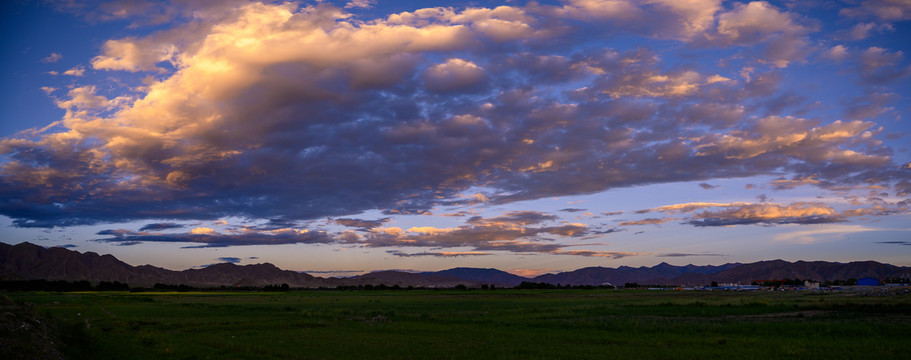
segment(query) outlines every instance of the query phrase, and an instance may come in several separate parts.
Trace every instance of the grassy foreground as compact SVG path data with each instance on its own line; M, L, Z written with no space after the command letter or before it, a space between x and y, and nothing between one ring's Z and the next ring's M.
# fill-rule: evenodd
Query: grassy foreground
M853 293L620 291L614 290L547 290L429 291L295 291L284 293L95 293L6 293L18 303L31 302L35 311L58 323L64 353L71 358L134 359L294 359L377 358L404 359L470 359L745 358L909 358L911 351L911 295L872 296Z

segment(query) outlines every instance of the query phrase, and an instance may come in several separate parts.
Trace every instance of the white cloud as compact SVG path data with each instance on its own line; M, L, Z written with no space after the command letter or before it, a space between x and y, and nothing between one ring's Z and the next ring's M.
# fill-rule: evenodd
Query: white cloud
M50 55L42 59L41 61L45 63L54 63L62 59L62 55L58 53L51 53Z
M64 72L63 75L67 75L76 77L80 77L84 75L85 70L82 66L78 66Z
M840 10L840 15L855 17L874 17L884 21L899 21L911 19L911 2L904 0L865 0L860 3L858 7L851 8L847 8Z
M437 92L445 92L467 88L478 84L483 80L485 76L483 68L467 60L456 58L450 58L444 63L433 65L426 70L423 75L428 89Z
M376 3L376 0L353 0L346 3L345 8L369 8L373 7Z
M827 58L836 61L841 61L847 58L850 54L848 48L840 44L835 46L834 46L825 51L823 55Z

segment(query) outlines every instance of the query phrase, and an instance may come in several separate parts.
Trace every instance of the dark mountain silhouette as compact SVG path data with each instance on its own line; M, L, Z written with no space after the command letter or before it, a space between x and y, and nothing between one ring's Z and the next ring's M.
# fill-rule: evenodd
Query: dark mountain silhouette
M272 284L279 284L286 283L292 286L310 286L316 283L316 278L308 274L280 269L272 264L258 264L242 266L230 263L219 263L199 269L190 269L174 273L168 283L189 284L196 286L218 286L222 285L243 286L253 286L260 287Z
M256 286L287 284L293 287L326 287L372 285L431 287L452 287L460 284L470 286L492 284L502 287L515 286L525 281L567 285L598 285L609 283L619 286L629 283L664 285L706 285L711 282L748 284L755 280L790 279L807 279L821 281L856 279L866 277L883 278L900 276L909 277L911 267L902 267L870 261L843 263L819 261L805 261L789 262L782 260L763 261L747 264L734 263L715 266L677 266L664 263L651 267L591 267L565 272L526 278L495 269L457 268L433 272L415 273L396 271L381 271L348 278L324 278L282 269L270 264L238 265L230 263L215 264L203 268L174 271L149 265L131 266L110 255L101 255L91 252L82 253L62 248L46 248L29 243L13 245L0 243L0 280L29 280L33 279L98 282L103 281L117 281L135 286L151 286L157 283L176 285L181 284L202 287L233 286Z
M157 283L176 285L181 284L200 287L237 286L252 286L259 287L286 283L293 287L327 287L364 285L417 286L431 287L435 286L450 287L460 284L473 285L470 281L439 275L423 275L392 271L377 272L349 278L322 278L303 273L281 269L272 264L237 265L230 263L214 264L203 268L174 271L149 265L131 266L110 255L102 256L92 252L83 253L62 248L46 248L29 243L13 245L0 243L0 280L26 280L35 279L97 282L102 281L117 281L135 286L151 286Z
M422 275L439 275L452 277L466 281L481 284L489 284L502 287L513 287L525 281L531 281L527 278L516 275L500 270L489 268L484 269L480 268L471 268L459 267L446 270L431 272L423 272Z
M24 279L67 280L100 280L133 283L165 276L173 271L150 266L134 267L121 261L110 255L99 255L93 252L81 253L58 247L46 248L28 243L24 243L13 246L0 242L0 278L11 279L18 277Z
M440 275L429 273L412 273L387 270L389 271L378 271L355 277L350 279L360 283L367 283L373 285L384 284L388 286L392 286L397 285L405 287L409 286L432 287L453 287L460 284L467 285L474 285L471 281L450 276Z
M655 284L676 284L673 280L685 274L709 275L743 266L738 263L733 263L717 266L708 265L704 266L689 265L683 266L676 266L664 263L651 267L636 267L622 266L618 268L590 267L562 273L541 275L534 278L533 282L544 282L553 284L574 285L599 285L607 283L617 286L621 286L626 283Z
M805 261L789 262L781 260L771 260L748 264L732 269L712 274L686 274L674 279L679 284L703 284L713 281L721 283L741 283L748 284L755 280L802 279L809 279L819 281L828 281L865 278L870 277L880 279L911 274L911 268L879 263L874 261L863 261L844 263L817 261Z
M28 243L13 245L0 243L0 279L35 279L77 281L84 280L93 282L104 281L117 281L137 286L150 286L156 283L181 284L196 286L244 285L257 286L286 283L301 286L307 286L315 282L313 276L292 271L282 270L271 264L261 264L242 266L226 263L212 265L204 268L175 271L148 265L132 266L121 261L110 255L99 255L93 252L82 253L58 247L46 248Z

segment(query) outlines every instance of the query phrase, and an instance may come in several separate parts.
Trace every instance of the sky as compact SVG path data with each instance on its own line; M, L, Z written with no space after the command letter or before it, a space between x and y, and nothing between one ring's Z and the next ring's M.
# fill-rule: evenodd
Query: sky
M26 242L113 255L132 265L148 264L179 270L221 262L264 263L321 276L350 276L378 270L434 271L457 267L495 268L526 276L597 266L710 265L767 260L877 261L911 267L911 101L911 0L782 1L654 0L464 1L361 0L280 2L220 1L3 1L0 107L0 241L11 244Z

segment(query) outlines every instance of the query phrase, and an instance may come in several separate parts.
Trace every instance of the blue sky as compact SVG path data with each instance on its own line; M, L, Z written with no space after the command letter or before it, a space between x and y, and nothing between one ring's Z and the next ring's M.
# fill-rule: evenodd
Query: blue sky
M459 266L491 267L526 275L596 266L747 262L771 259L840 261L871 260L911 266L911 171L908 136L910 2L897 0L828 2L571 0L539 2L391 1L255 2L241 1L115 1L4 2L0 152L0 241L33 243L112 254L129 263L184 269L229 259L240 264L270 262L287 269L342 276L380 269L437 270Z

